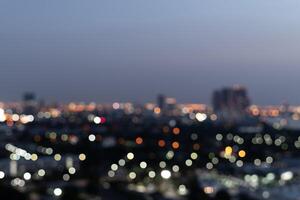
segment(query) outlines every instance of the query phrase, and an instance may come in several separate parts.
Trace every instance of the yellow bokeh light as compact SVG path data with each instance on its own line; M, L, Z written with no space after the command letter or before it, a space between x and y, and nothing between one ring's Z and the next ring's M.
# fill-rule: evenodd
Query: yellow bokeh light
M37 154L32 154L31 156L31 160L34 161L36 161L38 158Z
M246 156L246 152L244 150L240 150L238 153L239 157L244 158Z
M232 147L228 146L225 148L225 155L231 155L233 151Z
M54 157L55 161L60 161L61 159L61 155L59 154L55 154Z
M82 153L82 154L79 155L79 159L80 161L84 161L86 159L86 155Z

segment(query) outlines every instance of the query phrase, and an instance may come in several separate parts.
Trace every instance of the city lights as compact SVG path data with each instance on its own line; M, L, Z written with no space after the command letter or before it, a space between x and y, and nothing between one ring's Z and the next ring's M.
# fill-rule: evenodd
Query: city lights
M43 183L51 182L55 189L46 191L43 195L47 195L52 192L56 199L68 194L68 190L63 190L64 186L71 187L83 187L88 182L95 184L92 179L101 180L103 188L110 190L116 182L124 192L136 192L146 194L156 191L160 191L160 187L172 188L171 193L167 190L162 191L163 195L185 200L194 192L188 186L197 179L197 190L213 198L219 193L221 187L225 191L234 190L238 192L242 189L248 194L257 194L259 198L266 199L273 197L273 192L261 189L270 188L289 187L297 183L299 175L292 155L296 155L300 147L300 137L294 129L290 131L295 135L289 135L281 128L290 124L285 120L276 121L272 124L266 124L265 117L279 117L282 111L278 108L275 113L273 106L269 111L269 115L264 115L265 110L258 106L254 107L259 111L252 110L255 115L249 113L250 117L263 115L264 119L258 119L256 127L244 126L234 122L227 124L222 124L224 119L208 106L203 104L177 104L171 98L169 107L164 107L164 101L161 108L155 104L146 104L145 108L136 106L131 103L117 103L105 105L77 103L67 104L66 109L52 108L42 110L36 115L14 113L12 109L2 109L1 113L5 118L1 125L6 126L3 136L7 136L7 141L3 147L7 157L0 172L0 180L21 191L27 191L31 187L39 189ZM16 129L24 142L17 142L11 136ZM300 115L299 107L291 116ZM82 194L87 190L75 190Z
M162 170L161 172L161 176L163 179L167 179L171 178L171 172L168 170Z
M5 173L2 171L0 171L0 179L3 179L5 177Z
M130 152L130 153L127 154L127 159L130 160L134 159L134 154Z
M53 192L55 196L61 196L62 194L62 190L59 188L55 188Z
M30 180L31 178L31 174L28 172L26 172L26 174L25 172L23 176L25 180Z
M0 200L300 200L300 96L298 90L300 83L300 1L177 1L51 1L0 1Z
M89 141L94 142L96 140L96 136L94 134L90 134L88 137Z

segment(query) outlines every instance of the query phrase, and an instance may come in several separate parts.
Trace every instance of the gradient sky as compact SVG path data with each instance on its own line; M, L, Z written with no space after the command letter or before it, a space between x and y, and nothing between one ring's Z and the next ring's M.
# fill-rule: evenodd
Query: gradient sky
M35 0L18 1L14 0L0 0L0 101L19 100L24 91L33 91L48 101L94 101L98 102L131 101L139 102L154 101L157 93L162 93L175 97L181 102L210 102L212 90L220 87L239 83L248 87L252 102L259 104L279 104L285 101L295 104L300 104L300 0L252 0L248 1L234 0L101 0L51 0L47 1Z

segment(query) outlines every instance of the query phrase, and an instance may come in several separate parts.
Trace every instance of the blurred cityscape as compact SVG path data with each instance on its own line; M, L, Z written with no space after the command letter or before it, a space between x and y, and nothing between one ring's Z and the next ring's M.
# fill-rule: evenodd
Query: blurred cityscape
M297 200L300 196L300 159L300 107L286 104L262 106L252 104L246 88L241 86L233 86L218 89L213 92L211 105L201 104L176 103L176 99L163 94L157 94L157 102L141 104L116 102L103 104L78 102L49 104L37 98L36 94L29 92L25 93L21 102L0 102L0 199L13 199L44 200L54 199L71 200L220 200L259 200L263 199L280 200Z

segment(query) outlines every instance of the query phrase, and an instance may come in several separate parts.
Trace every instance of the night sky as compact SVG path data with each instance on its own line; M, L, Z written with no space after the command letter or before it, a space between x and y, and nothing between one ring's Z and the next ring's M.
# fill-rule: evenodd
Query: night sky
M90 0L51 0L47 1L35 0L16 1L12 0L0 0L0 101L20 100L23 91L33 91L47 101L90 101L103 102L126 101L140 102L155 101L156 93L162 93L177 98L179 102L210 102L211 94L214 89L234 84L241 84L247 87L253 103L260 104L279 104L285 101L300 105L300 0L252 0L248 1L236 0Z

